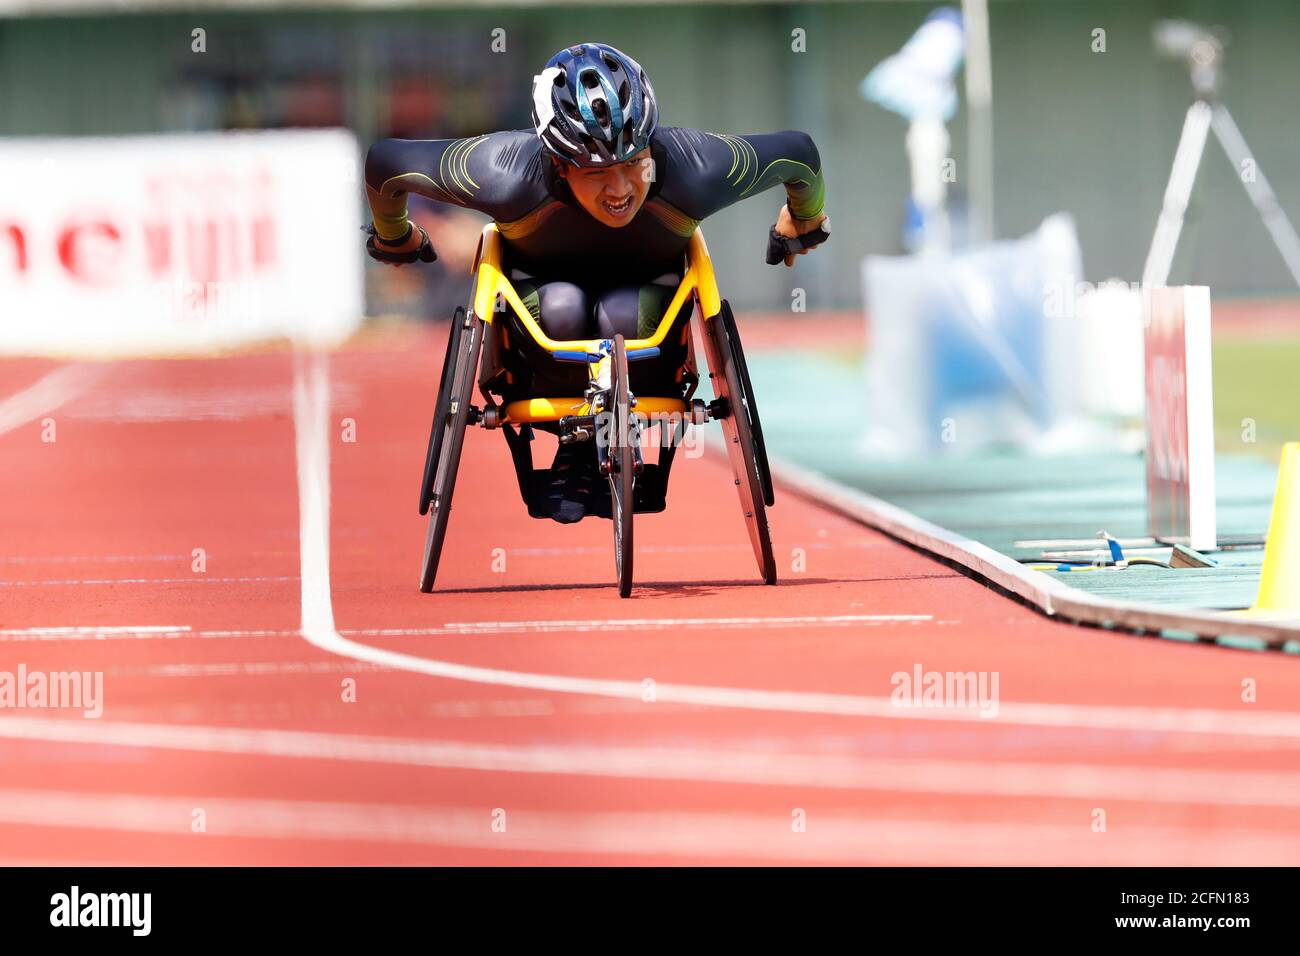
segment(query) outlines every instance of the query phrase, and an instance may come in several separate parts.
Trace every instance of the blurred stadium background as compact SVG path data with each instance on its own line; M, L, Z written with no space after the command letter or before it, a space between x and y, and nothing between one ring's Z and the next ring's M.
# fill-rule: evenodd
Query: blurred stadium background
M865 72L904 44L935 2L661 4L341 3L200 3L0 0L0 135L69 136L259 128L349 126L363 145L383 136L452 137L527 125L529 79L551 53L576 39L600 37L638 56L657 86L666 123L737 132L798 127L814 135L826 166L837 239L795 274L755 268L773 202L744 203L710 221L711 236L723 274L746 274L746 285L732 293L744 309L784 307L795 280L808 287L812 309L847 309L859 306L858 264L862 254L897 252L907 171L902 119L863 101L856 90ZM1231 35L1225 94L1243 131L1272 173L1282 206L1300 210L1300 179L1282 173L1300 167L1300 139L1294 135L1295 34L1300 28L1300 8L1286 0L1201 0L1181 4L1148 0L995 0L990 4L998 235L1021 236L1057 209L1075 215L1088 276L1138 278L1190 93L1185 70L1152 55L1151 24L1160 17L1181 16L1224 27ZM1209 156L1171 281L1209 284L1219 296L1263 296L1294 290L1225 160ZM954 198L961 201L966 139L964 105L950 127L959 173ZM808 52L791 55L788 38L796 27L808 31ZM207 30L207 53L191 53L190 34L196 26ZM505 29L506 53L490 53L491 30ZM1107 51L1092 53L1091 30L1106 29Z
M1241 694L1241 656L1053 621L878 531L883 527L784 477L772 533L791 569L778 588L757 588L726 469L711 459L684 468L672 507L637 524L638 605L613 596L604 522L563 529L523 516L503 442L479 433L466 441L465 480L438 594L417 593L415 490L450 312L463 302L481 216L413 203L441 258L433 267L392 269L364 259L360 156L379 137L456 137L528 125L530 78L557 48L591 38L632 53L653 77L664 123L737 133L803 128L821 149L834 238L791 270L761 264L778 192L724 210L704 227L723 291L736 304L771 449L861 499L862 488L985 549L966 567L990 573L989 549L1032 581L1205 618L1255 603L1282 442L1300 439L1300 297L1233 165L1208 145L1168 283L1211 288L1221 548L1217 566L1173 569L1168 542L1147 539L1141 316L1106 311L1048 316L1034 244L1051 218L1081 281L1140 280L1191 94L1187 68L1153 52L1152 25L1171 16L1216 26L1230 39L1221 91L1285 210L1300 215L1300 141L1294 123L1300 7L1290 0L990 0L993 226L1005 257L916 324L913 304L864 317L863 259L882 256L904 269L910 179L905 120L862 97L863 77L905 45L938 3L343 3L0 0L0 494L4 599L0 651L33 665L108 672L112 710L104 723L8 713L0 723L0 860L170 862L790 861L911 863L1293 863L1300 843L1300 677L1291 654L1250 658L1261 705ZM179 362L160 333L201 334L181 308L146 324L110 288L210 275L226 217L251 258L274 247L250 335L221 310ZM889 674L922 666L1003 674L1009 714L1001 721L917 720L890 707ZM1112 411L1131 443L1051 453L1006 440L1052 389L1124 392ZM928 456L889 462L857 440L891 412L871 400L872 361L924 410ZM965 253L978 134L964 94L951 121L953 252ZM1011 401L983 406L992 442L938 445L937 391L975 383L957 420L967 437L984 388ZM196 845L188 816L201 797L243 826ZM326 318L353 336L331 353L278 347ZM1133 566L1089 564L1099 528L1142 545ZM884 320L917 347L930 383L885 359ZM809 807L807 787L823 787L811 846L788 842L790 807ZM103 199L127 210L130 238L95 223L64 227ZM1148 623L1130 630L1186 642L1225 634ZM1115 839L1098 840L1087 813L1115 801ZM1080 359L1064 386L1042 340L1068 331L1055 354ZM498 801L515 807L509 839L481 826ZM907 280L926 291L967 268L938 256L939 271ZM59 348L26 348L20 333L69 330ZM338 681L357 672L365 692L340 707ZM1300 567L1300 506L1290 513L1291 569ZM1077 566L1024 570L1066 548ZM715 704L747 687L765 704ZM659 704L637 681L663 674ZM203 195L185 201L195 168Z
M755 268L774 199L740 204L710 220L708 235L722 274L746 277L730 294L740 310L786 311L794 287L806 290L808 311L841 313L863 307L858 267L864 255L900 253L908 173L903 119L862 99L857 86L866 72L901 46L935 4L923 2L803 3L576 3L540 8L533 3L340 3L0 0L0 136L90 136L252 129L347 127L364 147L379 137L454 137L527 125L529 78L551 52L579 37L600 37L634 52L657 83L666 123L735 132L798 127L813 134L825 161L836 239L795 271ZM1023 236L1056 210L1074 216L1086 279L1138 279L1190 92L1185 69L1152 55L1151 26L1160 17L1180 16L1219 26L1231 39L1224 93L1286 209L1300 209L1300 143L1289 121L1297 69L1291 40L1300 26L1300 9L1285 0L1158 2L995 0L990 6L996 235ZM1250 338L1216 342L1218 432L1230 438L1247 412L1263 422L1262 441L1243 451L1274 457L1281 439L1300 425L1297 403L1260 403L1300 357L1300 320L1287 302L1296 290L1223 156L1206 155L1170 280L1211 286L1219 333L1263 316ZM433 233L443 261L426 271L367 269L368 313L442 319L460 301L480 217L416 199L417 215ZM958 173L948 198L955 225L962 223L968 165L965 101L949 125ZM790 53L790 34L800 28L810 37L807 53ZM206 31L206 52L191 51L191 32ZM505 52L490 52L494 31L503 31ZM1105 30L1105 52L1093 52L1092 35ZM365 219L364 200L357 190L357 221Z

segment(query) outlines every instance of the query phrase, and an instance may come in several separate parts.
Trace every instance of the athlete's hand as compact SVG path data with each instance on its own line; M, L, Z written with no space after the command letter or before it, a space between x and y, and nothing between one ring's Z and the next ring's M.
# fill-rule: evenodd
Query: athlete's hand
M371 224L363 228L368 234L366 248L369 255L378 261L398 266L419 261L424 262L436 262L437 256L427 234L420 226L410 222L407 236L400 242L391 244L380 239Z
M797 219L791 213L787 205L782 204L777 221L772 230L773 235L769 244L767 260L769 264L775 264L782 260L787 267L793 266L796 256L806 255L829 235L830 227L828 216L824 213L810 219ZM804 236L817 240L792 252L782 248L783 245L777 237L794 240ZM781 251L788 251L782 258ZM821 233L816 236L808 236L814 233Z

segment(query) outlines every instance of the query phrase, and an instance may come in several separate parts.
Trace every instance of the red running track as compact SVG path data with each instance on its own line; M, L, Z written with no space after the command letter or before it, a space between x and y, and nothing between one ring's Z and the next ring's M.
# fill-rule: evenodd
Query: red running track
M480 430L470 433L438 592L422 596L415 587L424 528L414 506L443 331L406 328L372 331L325 360L274 352L225 358L79 365L2 361L0 366L0 673L102 672L102 716L54 708L0 709L0 863L139 864L867 863L878 864L1292 864L1300 862L1300 661L1290 658L1132 637L1054 623L915 551L780 490L772 521L782 583L760 587L727 469L712 454L679 462L665 514L638 518L635 597L616 597L609 523L593 519L572 527L528 519L519 501L503 439ZM997 674L997 710L894 706L894 674L922 671Z

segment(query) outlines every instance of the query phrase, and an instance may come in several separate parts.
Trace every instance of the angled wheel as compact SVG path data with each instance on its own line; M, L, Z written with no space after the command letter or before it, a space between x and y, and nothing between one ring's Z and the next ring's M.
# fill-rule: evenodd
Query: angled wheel
M728 302L723 300L720 318L725 322L725 329L738 372L753 441L756 462L762 487L765 505L771 508L774 504L774 489L758 409L734 315Z
M434 427L435 437L431 438L430 457L433 461L426 463L426 471L431 465L433 474L428 497L421 502L429 516L422 567L420 589L427 593L433 589L447 527L465 432L472 412L471 398L484 332L484 323L471 313L465 320L465 327L458 333L453 330L453 336L457 338L451 374L447 381L446 401L440 401L435 413Z
M725 442L752 547L763 582L770 585L776 583L776 567L765 506L772 500L770 478L761 441L761 429L757 442L755 436L757 412L743 366L743 358L729 304L723 301L720 313L703 321L706 353L712 387L716 397L722 400L728 412L721 420Z
M426 455L419 500L419 513L424 516L428 513L440 450L446 429L446 411L449 406L452 385L459 348L465 327L469 324L466 319L466 310L459 306L455 311L450 326L445 354L441 369L440 382Z
M629 597L632 589L633 571L633 528L636 451L635 429L633 425L627 356L624 337L620 335L615 337L611 371L611 389L612 407L607 410L612 416L608 454L612 522L614 526L616 570L620 597Z

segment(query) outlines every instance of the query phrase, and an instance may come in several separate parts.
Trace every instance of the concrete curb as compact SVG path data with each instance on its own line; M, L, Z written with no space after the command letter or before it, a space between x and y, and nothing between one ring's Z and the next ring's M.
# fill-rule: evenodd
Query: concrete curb
M934 524L874 496L780 458L769 456L774 478L782 488L822 504L839 513L971 571L996 586L1014 594L1047 615L1086 624L1173 637L1191 637L1208 641L1248 638L1269 648L1281 649L1291 641L1300 646L1300 620L1274 621L1230 613L1174 609L1137 602L1105 600L1038 572L982 544Z

